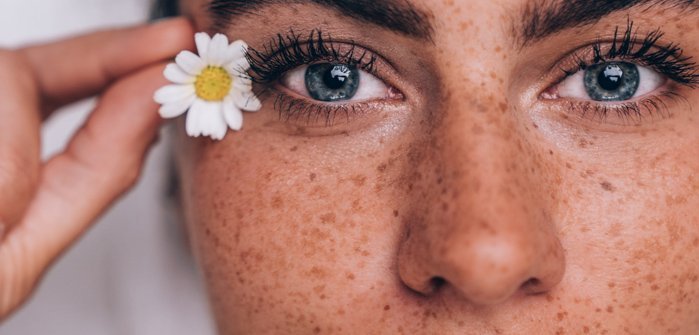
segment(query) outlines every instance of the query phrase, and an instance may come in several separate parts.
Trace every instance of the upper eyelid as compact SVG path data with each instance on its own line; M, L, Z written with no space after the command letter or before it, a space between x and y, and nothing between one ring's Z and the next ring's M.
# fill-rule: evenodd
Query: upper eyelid
M563 73L556 81L556 84L578 71L584 69L583 65L587 66L593 64L615 60L624 60L652 68L678 82L691 86L699 84L699 68L692 58L684 55L683 51L676 43L661 43L656 40L654 45L648 46L644 53L638 54L645 47L642 43L645 39L636 39L632 41L631 49L624 53L614 55L608 59L609 52L615 44L614 35L608 38L599 38L569 52L559 61L554 64L551 70L557 68ZM656 62L650 62L644 57L654 53L665 57L655 57ZM606 56L598 59L596 52L600 52ZM594 48L603 48L603 50L594 51ZM666 52L664 55L657 52ZM669 66L672 68L662 69Z
M322 31L315 29L306 37L291 31L286 35L277 34L277 37L265 43L261 49L249 47L247 57L251 65L253 73L269 81L277 80L281 75L280 71L288 71L295 67L317 61L338 59L344 61L362 59L354 65L361 66L370 73L377 75L373 68L378 62L395 70L393 64L374 50L349 39L337 39L329 35L325 35ZM291 57L296 59L289 59L289 52L292 52ZM270 72L277 72L271 77Z

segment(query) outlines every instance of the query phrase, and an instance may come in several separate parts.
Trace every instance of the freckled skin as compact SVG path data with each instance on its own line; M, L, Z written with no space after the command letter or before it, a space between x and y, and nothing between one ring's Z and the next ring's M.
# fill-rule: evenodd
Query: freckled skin
M271 100L264 101L263 111L245 115L245 129L218 143L177 135L177 157L183 192L183 202L194 251L205 276L219 330L226 334L699 334L699 150L699 119L691 115L699 104L699 90L682 89L686 102L671 105L672 118L650 118L640 127L604 125L562 109L548 108L525 92L535 85L553 86L531 68L564 57L564 52L582 45L581 31L565 32L528 49L516 50L509 39L511 15L526 1L410 1L422 8L429 8L435 24L434 46L379 31L371 34L350 24L338 29L366 35L413 55L396 61L408 84L398 85L407 98L406 112L370 113L327 131L298 125L303 131L292 131L278 117ZM309 5L280 7L264 11L265 18L274 17L274 28L262 27L251 18L233 25L228 34L257 46L288 26L313 28L319 23L342 24L343 18ZM654 14L631 17L653 29L659 27L690 56L699 57L699 26L686 24L678 31L670 10ZM586 38L626 23L626 12L593 26ZM208 23L199 0L184 3L201 28ZM300 21L291 19L296 11L309 14Z

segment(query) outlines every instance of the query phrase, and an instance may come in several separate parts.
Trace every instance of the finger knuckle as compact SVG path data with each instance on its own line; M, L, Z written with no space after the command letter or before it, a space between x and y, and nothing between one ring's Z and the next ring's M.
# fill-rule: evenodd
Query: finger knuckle
M19 85L28 85L33 84L33 76L29 60L26 58L24 54L18 51L9 50L0 48L0 71L6 74L11 74L14 82Z
M3 193L11 193L13 198L27 198L36 186L38 170L35 166L35 163L32 158L25 154L17 153L12 153L10 148L9 152L5 151L0 160L0 189L4 190Z

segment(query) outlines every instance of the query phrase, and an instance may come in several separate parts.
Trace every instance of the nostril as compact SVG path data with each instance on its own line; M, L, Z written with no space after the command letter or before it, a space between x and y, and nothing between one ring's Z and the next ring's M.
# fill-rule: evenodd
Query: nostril
M535 294L540 293L543 291L541 290L542 282L537 278L530 278L524 282L521 286L521 290L525 292L531 294Z
M446 284L446 280L444 278L440 277L433 277L430 281L430 288L431 292L436 292Z

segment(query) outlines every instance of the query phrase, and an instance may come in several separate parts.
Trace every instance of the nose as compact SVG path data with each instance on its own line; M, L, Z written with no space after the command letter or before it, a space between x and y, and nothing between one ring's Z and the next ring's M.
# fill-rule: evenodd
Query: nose
M412 172L419 177L409 195L413 201L405 219L405 233L398 250L398 271L402 282L413 291L429 296L448 285L463 298L477 305L492 305L502 303L519 293L525 296L547 292L561 281L565 268L564 252L549 214L551 190L547 181L552 171L542 162L544 155L537 152L537 146L526 144L528 135L513 122L499 122L491 128L481 127L478 137L462 130L475 127L479 119L461 118L446 120L423 145L419 155L423 156Z

